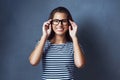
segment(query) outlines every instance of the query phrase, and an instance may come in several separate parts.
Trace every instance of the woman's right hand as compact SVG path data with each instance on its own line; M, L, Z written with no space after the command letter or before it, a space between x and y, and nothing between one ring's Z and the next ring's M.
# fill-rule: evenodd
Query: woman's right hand
M35 48L32 52L29 58L31 64L34 66L38 65L38 64L40 61L42 57L42 55L44 51L44 47L46 40L50 34L51 32L51 24L50 24L52 20L51 19L45 22L44 23L42 28L43 32L43 33L38 43Z
M52 19L47 20L49 21L44 22L43 27L43 36L48 38L51 32L51 23Z

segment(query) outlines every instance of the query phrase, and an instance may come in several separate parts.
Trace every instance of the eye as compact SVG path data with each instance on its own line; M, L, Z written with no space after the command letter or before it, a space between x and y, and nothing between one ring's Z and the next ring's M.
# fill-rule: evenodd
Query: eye
M58 19L54 19L53 22L59 22L59 20Z
M66 19L61 20L66 23L69 21Z
M59 20L58 19L54 19L53 21L52 19L52 24L54 25L58 25L59 24Z

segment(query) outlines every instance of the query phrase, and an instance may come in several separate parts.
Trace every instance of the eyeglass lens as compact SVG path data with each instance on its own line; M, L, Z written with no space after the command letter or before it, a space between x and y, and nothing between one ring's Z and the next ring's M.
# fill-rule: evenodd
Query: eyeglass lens
M67 25L68 23L68 19L64 19L60 20L58 19L54 19L53 21L52 19L52 24L57 25L61 22L63 25Z

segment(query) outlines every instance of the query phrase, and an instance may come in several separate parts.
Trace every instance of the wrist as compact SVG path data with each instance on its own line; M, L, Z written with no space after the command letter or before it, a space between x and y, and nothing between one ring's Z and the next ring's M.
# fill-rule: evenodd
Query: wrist
M72 40L78 39L77 38L77 36L70 37L72 38Z
M41 38L41 39L46 41L48 37L46 35L42 35Z
M76 36L77 37L73 37L72 40L74 42L78 42L78 37Z

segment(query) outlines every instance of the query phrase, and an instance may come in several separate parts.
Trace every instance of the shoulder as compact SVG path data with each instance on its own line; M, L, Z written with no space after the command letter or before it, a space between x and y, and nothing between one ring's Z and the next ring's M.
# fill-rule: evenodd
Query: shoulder
M46 45L50 44L50 41L49 40L46 40L45 44L48 44Z
M50 45L50 41L48 39L45 43L44 48L45 51Z
M73 42L67 42L67 45L72 46L73 46Z
M73 49L73 42L67 42L67 46L69 49Z

